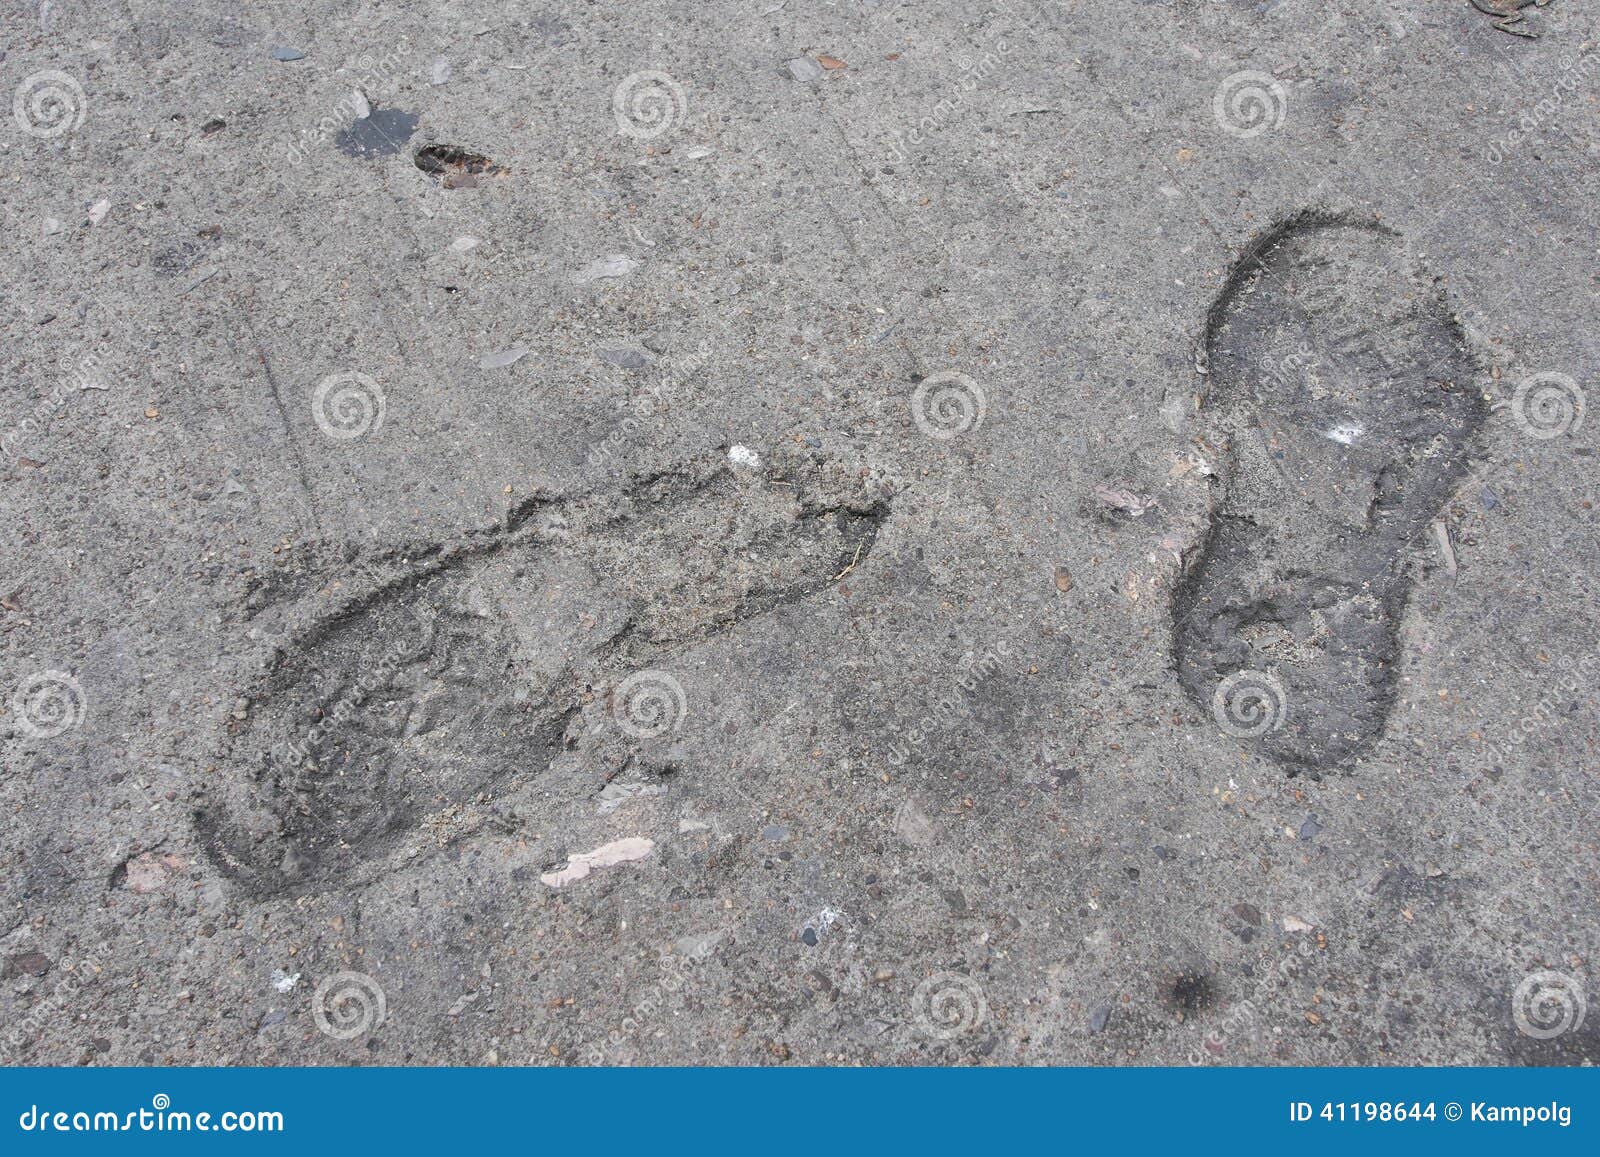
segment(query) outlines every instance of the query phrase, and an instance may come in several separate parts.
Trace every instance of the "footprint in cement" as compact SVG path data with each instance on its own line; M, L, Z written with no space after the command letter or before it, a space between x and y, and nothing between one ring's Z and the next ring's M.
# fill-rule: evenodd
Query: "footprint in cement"
M492 800L543 773L584 735L594 716L635 739L658 735L684 713L683 690L671 674L671 657L758 615L824 591L870 552L888 507L864 494L858 477L805 460L780 470L732 466L721 456L640 479L615 493L533 501L514 512L504 529L439 545L323 618L278 650L224 742L223 765L233 774L200 802L195 819L201 842L224 873L255 894L281 894L365 883L450 840L456 812ZM595 687L610 699L580 719Z
M1306 212L1276 225L1248 246L1209 313L1205 338L1210 374L1204 407L1217 437L1230 447L1224 495L1214 510L1203 548L1179 585L1174 604L1174 652L1180 684L1219 725L1293 771L1318 772L1347 765L1380 737L1394 702L1398 628L1410 589L1409 549L1458 485L1487 412L1460 329L1435 282L1410 266L1397 235L1371 222Z

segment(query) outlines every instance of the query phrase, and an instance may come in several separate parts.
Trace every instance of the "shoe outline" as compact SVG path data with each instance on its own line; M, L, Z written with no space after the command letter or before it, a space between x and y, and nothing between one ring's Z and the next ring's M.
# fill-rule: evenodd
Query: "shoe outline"
M1308 210L1280 221L1251 242L1235 263L1205 319L1206 413L1228 437L1222 495L1214 504L1204 537L1178 584L1173 603L1173 657L1183 690L1228 733L1252 744L1292 773L1347 767L1381 736L1395 702L1400 623L1410 594L1410 547L1463 480L1489 411L1475 384L1480 370L1442 290L1411 264L1396 232L1366 219Z
M586 734L573 724L583 709L577 678L592 682L660 663L779 607L815 597L870 554L890 507L887 498L869 496L857 481L848 493L820 468L796 481L789 473L735 471L722 456L635 478L614 492L531 499L509 514L504 527L424 548L423 555L329 610L277 648L247 693L251 708L223 739L222 763L249 768L239 781L200 796L193 817L200 843L225 876L254 895L292 894L364 884L428 852L431 845L419 829L429 815L486 793L492 797L540 775ZM623 609L589 646L540 667L495 594L542 561L579 575L586 567L612 604ZM623 534L669 546L674 524L709 511L724 514L732 532L708 549L710 562L739 551L766 566L766 578L752 565L732 590L692 584L685 588L652 584L648 558L616 559ZM594 571L609 547L616 572Z

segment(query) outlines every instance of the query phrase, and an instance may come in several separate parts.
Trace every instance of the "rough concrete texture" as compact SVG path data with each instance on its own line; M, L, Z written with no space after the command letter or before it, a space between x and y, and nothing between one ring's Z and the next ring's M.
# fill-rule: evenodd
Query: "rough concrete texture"
M260 4L0 0L0 258L5 264L0 390L0 761L0 1046L7 1063L527 1064L1592 1063L1600 1056L1596 969L1597 424L1581 412L1596 375L1600 17L1576 0L1529 7L1505 30L1466 0L1014 3Z

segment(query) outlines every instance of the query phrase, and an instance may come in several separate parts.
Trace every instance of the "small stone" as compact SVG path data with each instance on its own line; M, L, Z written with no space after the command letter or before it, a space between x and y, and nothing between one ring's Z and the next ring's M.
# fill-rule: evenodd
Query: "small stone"
M3 979L11 979L26 975L41 976L50 970L53 962L42 953L31 952L8 957L3 967Z
M1291 933L1311 932L1313 925L1294 915L1285 915L1282 921L1282 925L1285 931Z
M811 57L798 57L787 60L785 64L791 77L796 81L810 83L820 80L824 75L825 71L821 64Z
M647 349L657 354L665 354L670 346L670 335L662 332L657 332L646 336L642 343Z
M810 947L816 946L818 942L818 937L816 932L811 926L804 929L801 938L802 942Z
M1095 1007L1090 1014L1088 1024L1090 1034L1099 1034L1105 1029L1113 1010L1113 1006L1108 1003Z
M284 1010L275 1009L267 1012L261 1019L258 1026L258 1030L282 1023L288 1019L288 1013Z
M479 361L480 368L488 370L508 367L519 361L531 352L527 346L515 346L507 349L486 354L481 357Z
M599 259L590 263L575 274L575 279L580 282L587 282L604 278L618 278L626 276L639 266L637 261L625 255L618 254Z
M786 842L790 836L790 831L786 826L779 824L772 824L765 827L762 832L762 838L772 842Z
M1298 838L1303 841L1310 841L1323 831L1323 826L1318 821L1314 813L1303 822L1298 831Z
M306 53L298 48L286 46L280 46L273 49L272 54L273 59L280 62L291 62L305 59Z
M1054 587L1060 593L1069 593L1074 588L1075 582L1069 568L1057 565L1054 571Z
M353 91L352 99L353 109L356 118L364 120L370 118L372 110L370 103L365 93L359 88Z
M652 359L645 351L629 347L615 347L600 350L600 358L609 363L627 369L641 369L647 367Z
M1257 907L1248 903L1240 903L1233 906L1232 910L1235 916L1249 924L1259 926L1261 922L1261 913Z
M480 239L467 235L463 235L455 239L449 246L450 251L457 254L464 254L470 252L479 246Z
M441 86L447 83L453 75L453 67L448 59L443 56L438 56L432 62L430 78L433 86Z
M108 214L111 206L109 199L101 198L91 205L87 213L89 224L93 227L99 226Z
M47 217L42 220L41 226L43 235L50 236L61 233L65 227L61 220L51 217Z

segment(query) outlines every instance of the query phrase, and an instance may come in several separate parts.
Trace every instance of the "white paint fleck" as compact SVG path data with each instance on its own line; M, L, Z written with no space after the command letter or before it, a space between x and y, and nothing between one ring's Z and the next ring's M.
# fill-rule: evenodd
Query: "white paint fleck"
M742 445L733 445L729 451L729 459L736 466L742 466L752 468L760 467L760 456L754 451Z
M568 884L585 878L596 868L636 861L647 857L654 848L654 840L642 837L630 837L601 846L593 851L572 856L565 868L541 875L541 881L551 888L562 888Z
M289 974L283 969L275 969L272 976L272 986L279 994L286 994L292 991L296 986L301 977L301 973Z
M599 794L598 813L602 815L609 814L630 800L649 797L663 796L668 792L665 784L627 783L613 783L605 786Z
M87 214L90 225L96 228L103 222L111 207L110 199L101 198L90 207Z
M1325 432L1325 437L1344 445L1351 445L1365 432L1362 426L1354 424L1340 424Z
M465 254L476 248L481 243L478 238L467 235L463 235L456 238L449 246L450 251L459 254Z

